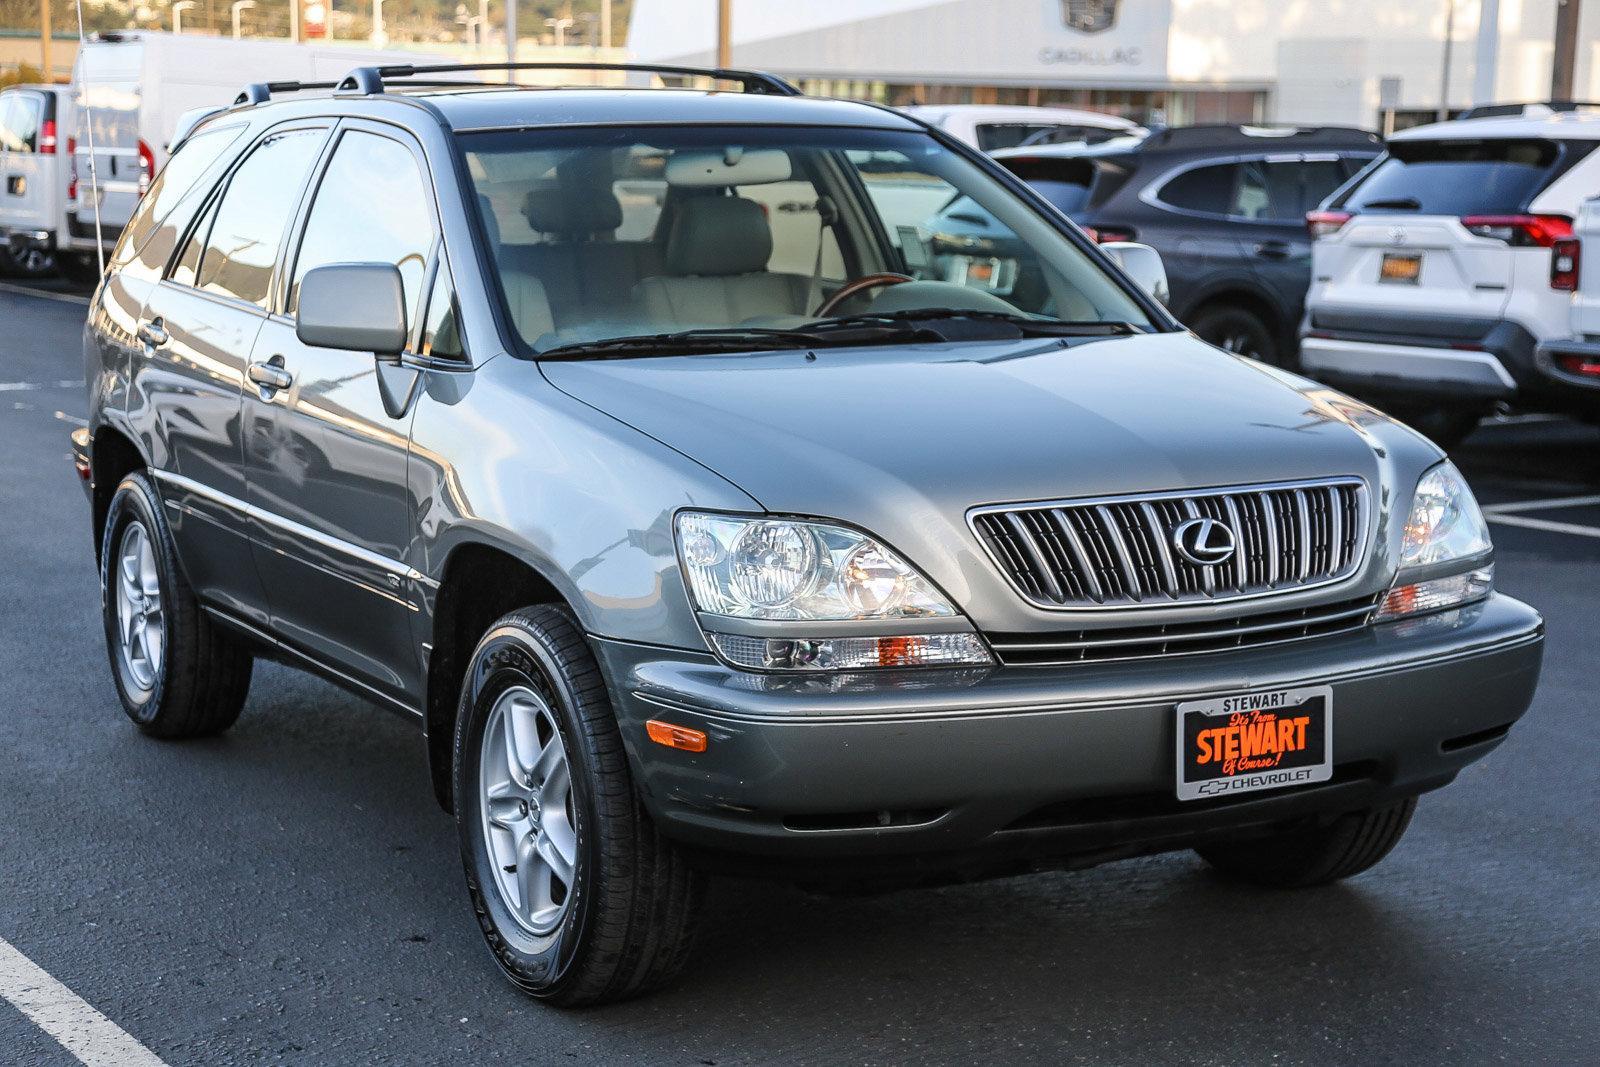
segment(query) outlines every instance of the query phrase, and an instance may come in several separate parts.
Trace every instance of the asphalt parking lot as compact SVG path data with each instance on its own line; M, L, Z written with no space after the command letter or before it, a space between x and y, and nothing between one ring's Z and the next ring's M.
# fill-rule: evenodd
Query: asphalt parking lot
M106 664L85 502L69 462L66 434L85 414L79 334L85 306L71 294L33 295L0 288L0 715L0 940L168 1064L540 1063L1263 1062L1592 1062L1600 1036L1599 723L1590 665L1600 574L1600 429L1557 420L1516 420L1483 428L1457 455L1495 519L1500 587L1543 610L1549 631L1545 676L1532 712L1495 754L1425 801L1399 850L1370 874L1335 887L1276 896L1223 883L1185 854L973 886L841 900L748 881L717 884L696 961L672 989L645 1001L566 1015L529 1002L498 978L467 906L451 821L431 801L422 749L410 723L299 673L259 664L244 717L223 739L171 745L142 738L119 711ZM73 1058L11 1002L0 998L0 1063L70 1064Z

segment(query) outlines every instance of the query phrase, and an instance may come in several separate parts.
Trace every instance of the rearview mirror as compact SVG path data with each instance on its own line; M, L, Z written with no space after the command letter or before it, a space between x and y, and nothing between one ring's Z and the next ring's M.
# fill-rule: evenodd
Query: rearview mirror
M1170 292L1166 272L1160 254L1153 248L1144 244L1132 242L1108 242L1098 246L1113 259L1139 288L1164 305L1168 302Z
M404 286L399 271L394 265L377 263L353 263L322 266L307 272L300 284L296 325L297 338L307 345L372 353L385 357L396 356L406 348L407 336Z

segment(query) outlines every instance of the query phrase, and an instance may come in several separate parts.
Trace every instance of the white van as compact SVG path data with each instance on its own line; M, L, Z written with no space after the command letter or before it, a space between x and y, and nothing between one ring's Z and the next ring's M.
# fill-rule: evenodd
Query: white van
M1579 282L1580 237L1573 226L1584 201L1600 192L1600 114L1544 113L1460 120L1406 130L1392 137L1385 154L1307 219L1313 234L1313 275L1302 332L1301 361L1307 374L1376 399L1446 444L1465 435L1481 415L1500 405L1600 418L1600 376L1564 373L1540 351L1573 337L1574 292Z
M28 276L42 275L53 269L57 245L70 204L71 141L75 127L73 93L69 87L52 85L19 85L0 92L0 193L0 271Z
M199 109L230 105L247 83L287 81L334 82L357 66L436 63L438 55L268 41L138 31L98 34L80 49L73 79L80 113L89 127L76 138L76 166L81 195L69 218L66 247L93 257L96 219L89 188L91 131L100 193L100 226L108 252L142 196L165 161L181 119Z
M1142 133L1144 128L1129 120L1099 112L1050 107L987 105L915 105L900 108L904 113L939 128L953 137L986 152L1028 144L1053 143L1084 140L1100 136Z

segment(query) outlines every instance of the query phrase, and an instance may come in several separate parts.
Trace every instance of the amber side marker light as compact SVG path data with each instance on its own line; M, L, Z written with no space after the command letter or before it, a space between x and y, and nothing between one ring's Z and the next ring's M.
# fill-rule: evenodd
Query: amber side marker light
M652 741L667 747L695 753L706 752L708 744L708 738L705 732L650 719L646 724L647 734Z

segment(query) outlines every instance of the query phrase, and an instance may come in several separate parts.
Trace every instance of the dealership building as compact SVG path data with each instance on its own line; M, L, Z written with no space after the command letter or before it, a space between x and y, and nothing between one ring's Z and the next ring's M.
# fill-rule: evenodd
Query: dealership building
M1398 128L1433 118L1445 93L1451 110L1481 101L1537 101L1548 98L1557 0L831 0L733 0L733 64L783 74L810 92L904 103L1052 104L1106 111L1146 123L1273 121L1382 127L1389 112ZM627 45L638 61L711 65L715 58L716 0L635 0ZM1596 55L1600 0L1573 0L1582 4L1575 97L1600 100ZM1479 35L1480 13L1488 9L1497 32Z

